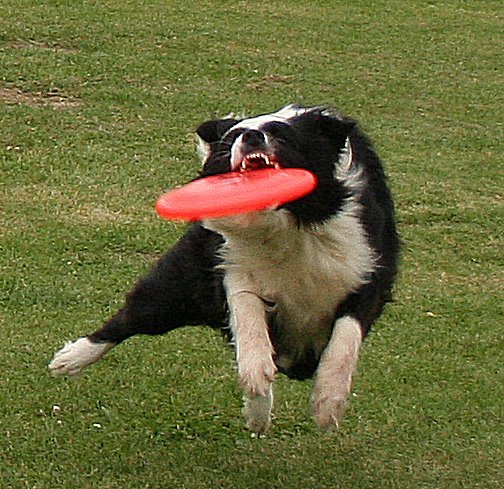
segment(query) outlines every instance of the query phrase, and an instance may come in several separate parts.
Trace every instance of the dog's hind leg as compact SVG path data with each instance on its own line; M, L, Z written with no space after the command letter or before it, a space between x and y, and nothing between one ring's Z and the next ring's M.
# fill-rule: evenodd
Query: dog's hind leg
M56 353L48 366L53 375L77 375L85 368L102 358L108 351L128 338L136 334L161 334L171 328L155 328L156 323L150 323L147 317L142 318L140 311L144 308L156 310L157 305L154 296L149 307L145 301L142 307L137 298L139 286L129 295L125 306L99 329L92 333L73 342L67 342L63 348ZM165 323L177 328L177 324Z
M256 434L263 434L268 430L270 423L273 398L272 385L277 370L273 360L273 348L269 335L264 301L252 292L242 291L233 292L232 288L228 289L228 300L230 312L230 324L235 344L239 378L244 391L245 401L244 414L246 418L248 427Z
M185 325L207 324L218 327L226 321L225 302L222 281L214 270L215 264L215 250L220 242L220 237L195 225L170 252L160 259L147 276L139 281L127 297L124 307L100 328L94 332L71 343L67 343L54 357L48 367L54 375L74 375L101 358L111 349L131 336L139 334L159 335Z
M67 342L64 347L55 354L52 360L49 364L49 369L53 375L75 375L79 373L86 367L97 361L107 353L111 349L116 345L110 342L98 343L92 341L87 337L82 337L73 342Z
M176 303L175 297L170 298L168 290L164 292L160 290L155 293L150 293L149 280L143 279L128 296L124 307L99 329L85 337L80 338L73 342L66 343L64 347L56 353L49 365L49 369L53 375L77 375L86 367L100 359L111 349L133 335L140 334L147 334L151 335L162 334L183 325L183 321L186 317ZM169 306L168 302L175 302Z
M336 321L330 340L324 351L317 371L315 385L312 398L312 411L318 426L322 429L337 427L346 407L346 402L351 389L352 377L357 363L362 340L362 333L359 321L350 316L343 316Z

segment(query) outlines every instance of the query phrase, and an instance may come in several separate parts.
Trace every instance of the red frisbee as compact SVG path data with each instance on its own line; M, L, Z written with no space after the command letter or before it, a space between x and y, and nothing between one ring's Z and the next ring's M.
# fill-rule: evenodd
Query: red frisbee
M173 190L161 196L156 203L156 212L165 219L193 221L209 218L214 218L262 210L289 202L308 194L316 187L317 179L310 171L294 168L275 169L269 168L240 172L232 172L211 176L196 180L182 187Z

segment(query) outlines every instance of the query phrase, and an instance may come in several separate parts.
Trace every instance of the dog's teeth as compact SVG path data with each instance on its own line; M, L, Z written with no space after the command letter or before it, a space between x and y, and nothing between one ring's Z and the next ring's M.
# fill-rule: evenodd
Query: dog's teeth
M252 153L245 156L244 157L239 166L240 171L246 171L252 168L262 168L273 167L278 168L277 164L271 161L268 155L261 153Z

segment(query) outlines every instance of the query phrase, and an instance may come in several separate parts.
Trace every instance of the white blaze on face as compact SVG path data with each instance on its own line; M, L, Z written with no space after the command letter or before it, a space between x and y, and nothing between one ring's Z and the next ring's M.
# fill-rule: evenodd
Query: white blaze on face
M243 170L247 169L243 158L247 157L250 159L258 158L263 160L265 166L270 166L270 157L272 154L271 145L271 141L267 134L263 133L265 142L264 144L265 152L250 153L246 153L244 150L243 135L240 135L234 142L231 149L231 157L230 161L231 165L231 170L234 171L238 170L241 164Z
M233 131L237 129L254 130L261 131L265 124L276 122L288 123L289 119L290 119L306 112L306 109L296 107L289 105L276 112L242 120L231 128L230 131ZM236 171L242 162L245 155L243 151L243 135L240 135L234 142L231 149L231 170ZM264 134L265 140L266 154L260 156L266 156L266 160L271 152L267 150L271 147L271 141L267 134Z
M289 105L276 112L242 120L230 129L234 130L238 128L253 129L260 130L261 127L270 122L280 122L287 123L288 120L305 113L307 109L295 107L291 105Z

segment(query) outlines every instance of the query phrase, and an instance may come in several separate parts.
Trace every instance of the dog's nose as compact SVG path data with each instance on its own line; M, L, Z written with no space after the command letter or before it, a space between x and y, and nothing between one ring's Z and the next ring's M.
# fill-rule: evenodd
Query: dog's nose
M265 136L262 132L257 130L249 129L243 133L242 138L242 143L252 148L259 148L265 145L266 141Z

